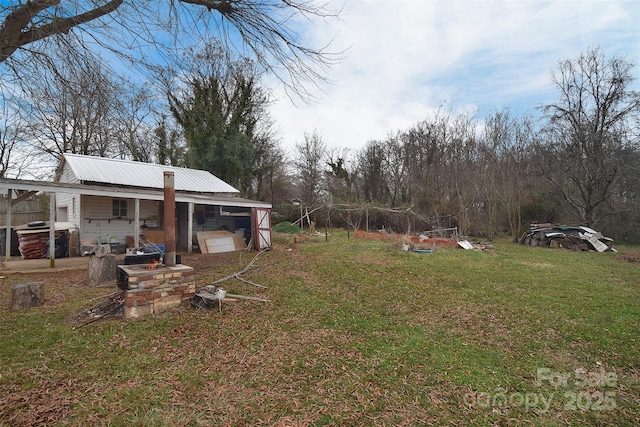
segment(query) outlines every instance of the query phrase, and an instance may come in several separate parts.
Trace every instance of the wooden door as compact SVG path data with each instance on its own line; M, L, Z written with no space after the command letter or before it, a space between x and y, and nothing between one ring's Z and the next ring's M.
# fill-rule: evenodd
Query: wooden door
M254 243L254 248L259 251L265 249L270 249L272 244L271 235L271 209L267 208L252 208L252 232Z

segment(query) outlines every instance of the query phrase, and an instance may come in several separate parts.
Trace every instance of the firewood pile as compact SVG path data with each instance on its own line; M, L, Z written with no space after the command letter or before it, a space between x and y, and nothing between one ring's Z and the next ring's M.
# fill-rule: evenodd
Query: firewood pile
M103 319L118 318L122 318L124 307L124 297L125 291L121 291L117 291L99 298L99 302L75 315L73 321L75 325L73 329L77 329L99 320Z
M556 248L562 248L579 251L589 251L594 250L600 252L610 251L617 252L612 246L613 239L603 236L601 232L595 230L588 227L580 226L573 226L545 223L547 224L531 224L528 231L523 234L520 240L521 244L533 246L538 246Z

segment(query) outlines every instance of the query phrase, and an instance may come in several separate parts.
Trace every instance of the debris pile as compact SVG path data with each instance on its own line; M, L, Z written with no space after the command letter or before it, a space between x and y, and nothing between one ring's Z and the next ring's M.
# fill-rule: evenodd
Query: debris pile
M457 243L459 247L463 248L461 249L469 250L484 251L488 249L493 249L493 245L492 242L488 241L477 243L473 243L468 240L459 240Z
M271 302L267 299L258 297L233 294L228 293L225 289L212 285L207 285L202 288L200 288L198 293L192 298L191 303L195 307L203 309L211 309L216 306L221 310L222 304L224 302L235 302L240 299L263 302Z
M124 310L124 297L125 291L121 291L117 291L99 298L100 302L82 311L74 316L74 321L75 325L72 329L77 329L99 320L101 319L116 318L122 318Z
M437 247L456 247L459 239L457 228L431 230L423 232L418 235L411 236L406 234L395 234L387 232L384 228L378 232L367 232L360 230L355 230L354 234L355 238L374 240L385 240L400 241L404 244L409 244L411 248L426 249L433 249Z
M613 239L603 236L602 233L588 227L580 226L573 226L545 223L547 224L531 224L528 231L523 234L520 240L521 244L533 246L539 246L555 248L562 248L579 251L586 251L595 250L599 252L611 251L618 252L612 247Z
M270 302L267 299L259 297L231 294L225 289L216 285L223 283L232 279L236 279L243 283L251 285L259 288L266 289L267 287L250 281L245 279L240 276L250 270L258 258L265 250L262 250L255 255L248 265L238 272L218 280L210 284L200 288L191 300L191 304L197 308L206 309L212 309L216 304L221 312L223 302L234 302L239 299L266 302Z

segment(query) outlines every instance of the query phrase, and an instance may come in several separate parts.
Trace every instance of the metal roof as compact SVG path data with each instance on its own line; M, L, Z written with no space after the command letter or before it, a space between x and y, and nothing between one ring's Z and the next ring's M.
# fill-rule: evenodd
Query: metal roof
M174 173L174 185L176 191L185 191L205 193L240 193L237 189L210 173L206 171L169 166L139 162L65 153L63 161L68 164L76 178L86 184L95 183L147 188L164 189L164 171L170 171Z
M112 186L71 183L66 183L0 178L0 191L5 192L9 189L38 192L80 194L89 195L154 200L164 200L164 193L162 189L136 188L136 189ZM223 194L213 194L197 192L189 192L180 190L175 193L176 202L191 202L197 204L236 207L253 207L272 208L270 203L251 200Z

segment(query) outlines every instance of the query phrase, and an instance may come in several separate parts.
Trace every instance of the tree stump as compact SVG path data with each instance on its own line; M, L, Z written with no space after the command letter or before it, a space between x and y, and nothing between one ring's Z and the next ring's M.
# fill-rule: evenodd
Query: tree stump
M87 270L87 284L94 286L117 279L117 261L115 255L111 254L107 254L104 256L99 256L95 255L90 257Z
M41 282L29 282L25 283L20 283L13 286L12 291L11 310L19 310L39 306L44 303L44 284Z

